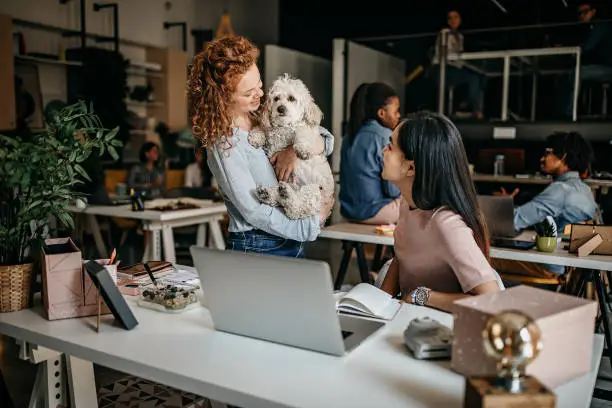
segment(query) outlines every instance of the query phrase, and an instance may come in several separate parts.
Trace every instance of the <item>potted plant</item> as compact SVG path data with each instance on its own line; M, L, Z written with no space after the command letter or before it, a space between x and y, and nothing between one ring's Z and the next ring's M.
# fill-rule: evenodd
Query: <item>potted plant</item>
M116 160L118 156L115 147L121 146L121 142L115 139L118 129L109 130L104 128L92 108L81 102L58 110L48 117L45 131L33 135L27 139L0 135L0 312L16 311L28 307L33 277L33 262L37 257L43 240L49 236L50 224L54 217L61 226L74 228L74 222L68 206L83 196L72 188L89 177L81 165L94 151L101 155L107 152Z
M546 252L554 252L557 247L557 232L556 225L552 217L547 217L547 218L534 226L537 235L536 240L536 246L539 251Z

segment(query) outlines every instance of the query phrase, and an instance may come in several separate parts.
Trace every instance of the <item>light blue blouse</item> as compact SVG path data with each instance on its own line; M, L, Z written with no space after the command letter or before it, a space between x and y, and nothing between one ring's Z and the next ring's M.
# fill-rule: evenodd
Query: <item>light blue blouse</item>
M274 170L262 148L255 149L248 142L248 132L235 127L233 134L228 140L229 146L215 146L207 150L208 165L218 184L220 192L224 198L230 219L229 232L241 232L257 229L284 238L302 242L315 240L320 232L319 214L304 219L294 220L289 219L280 209L259 203L254 194L257 187L261 185L270 186L278 184ZM325 141L325 153L328 157L333 152L334 138L326 129L320 127L320 132Z

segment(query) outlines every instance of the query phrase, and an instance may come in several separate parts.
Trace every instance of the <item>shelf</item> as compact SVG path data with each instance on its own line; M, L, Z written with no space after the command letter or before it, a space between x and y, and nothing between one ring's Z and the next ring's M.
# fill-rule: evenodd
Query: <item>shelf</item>
M19 26L43 30L47 31L60 33L64 33L68 31L72 31L61 27L41 23L20 19L13 19L13 23Z
M19 61L44 64L54 65L75 66L82 66L82 63L78 61L57 60L45 58L35 57L24 55L14 55L15 60Z
M130 69L126 71L126 72L128 76L139 76L151 78L163 78L164 76L163 72L158 72L139 70Z
M159 107L164 106L164 102L142 102L138 101L126 100L126 105L130 106L145 107L149 108L154 107Z

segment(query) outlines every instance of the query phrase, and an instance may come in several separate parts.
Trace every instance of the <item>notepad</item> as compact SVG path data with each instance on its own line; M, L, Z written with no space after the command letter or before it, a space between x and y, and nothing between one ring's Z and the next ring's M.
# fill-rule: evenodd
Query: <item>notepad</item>
M391 320L397 313L401 306L400 301L392 297L387 293L367 283L360 283L348 292L340 292L335 294L337 305L337 310L341 313L350 314L387 320Z

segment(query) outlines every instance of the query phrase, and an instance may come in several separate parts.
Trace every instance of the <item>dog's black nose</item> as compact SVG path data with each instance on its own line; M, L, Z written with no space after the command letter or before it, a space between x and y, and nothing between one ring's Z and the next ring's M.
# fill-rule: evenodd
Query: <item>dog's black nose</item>
M282 115L286 114L286 107L283 105L281 105L277 107L277 112Z

